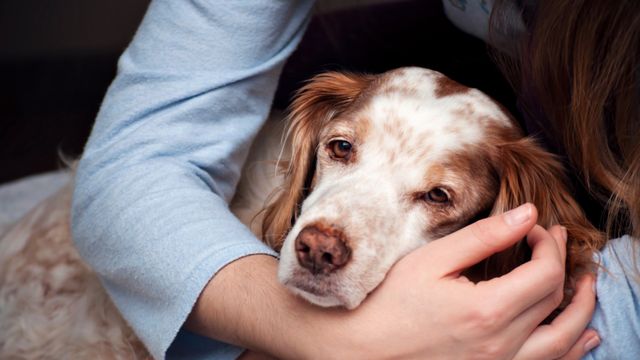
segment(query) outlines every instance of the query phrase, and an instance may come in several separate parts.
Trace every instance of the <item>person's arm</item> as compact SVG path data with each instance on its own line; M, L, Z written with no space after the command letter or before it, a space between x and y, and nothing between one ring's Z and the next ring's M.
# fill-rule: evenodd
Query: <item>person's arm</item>
M82 256L98 273L110 296L155 358L162 358L190 312L200 292L217 271L234 260L250 254L275 254L260 242L228 210L227 203L232 196L252 139L268 115L282 65L301 38L310 17L313 1L188 1L158 0L152 2L133 41L119 60L118 73L106 96L78 169L72 209L73 237Z
M538 326L559 303L562 298L566 241L566 234L559 226L547 231L535 225L537 214L532 205L525 205L523 218L510 213L479 221L453 234L424 246L410 254L395 265L381 285L356 310L323 309L309 304L287 292L276 280L276 260L261 256L253 256L241 259L224 268L205 288L186 325L195 332L287 359L319 358L326 359L412 358L563 359L579 359L589 351L585 344L597 344L597 334L592 330L585 330L595 306L595 294L591 291L593 278L585 278L581 280L572 304L550 325ZM533 250L533 259L502 278L474 284L459 274L463 269L495 252L505 249L526 235Z

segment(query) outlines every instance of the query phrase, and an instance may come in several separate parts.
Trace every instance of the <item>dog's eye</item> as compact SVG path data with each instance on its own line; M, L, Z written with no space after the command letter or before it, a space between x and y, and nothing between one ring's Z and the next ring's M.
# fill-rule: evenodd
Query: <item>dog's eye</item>
M443 189L441 188L434 188L428 192L423 196L425 200L433 203L444 204L448 203L450 200L448 193Z
M352 144L347 141L343 140L334 140L329 143L328 146L331 152L332 158L343 159L348 159L352 151Z

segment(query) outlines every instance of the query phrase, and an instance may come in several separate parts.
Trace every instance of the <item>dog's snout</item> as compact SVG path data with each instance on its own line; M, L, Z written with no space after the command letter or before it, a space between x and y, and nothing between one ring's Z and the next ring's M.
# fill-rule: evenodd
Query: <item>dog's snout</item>
M351 251L345 242L342 233L336 229L331 227L320 227L311 225L304 228L298 235L295 241L295 248L297 257L299 264L310 271L314 274L327 274L343 266L349 261Z

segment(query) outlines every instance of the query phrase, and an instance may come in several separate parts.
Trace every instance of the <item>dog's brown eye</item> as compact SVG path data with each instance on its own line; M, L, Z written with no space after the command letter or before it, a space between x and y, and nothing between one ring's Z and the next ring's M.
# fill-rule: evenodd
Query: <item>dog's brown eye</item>
M449 196L447 192L441 188L435 188L427 192L424 196L425 200L429 201L430 202L442 204L447 203L450 201Z
M329 147L331 151L334 158L343 159L348 158L351 153L352 149L352 144L347 141L343 140L335 140L329 143Z

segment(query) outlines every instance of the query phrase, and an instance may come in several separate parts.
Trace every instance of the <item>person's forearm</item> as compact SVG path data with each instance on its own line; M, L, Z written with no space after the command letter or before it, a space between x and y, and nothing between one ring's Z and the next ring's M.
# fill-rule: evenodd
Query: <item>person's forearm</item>
M286 359L297 359L308 358L311 353L317 357L352 358L342 351L347 351L349 344L342 344L343 323L347 318L345 310L320 308L312 305L292 294L278 282L276 274L277 260L271 256L255 255L238 259L221 270L204 289L185 324L188 329L199 334ZM331 354L326 354L327 344L331 344Z

